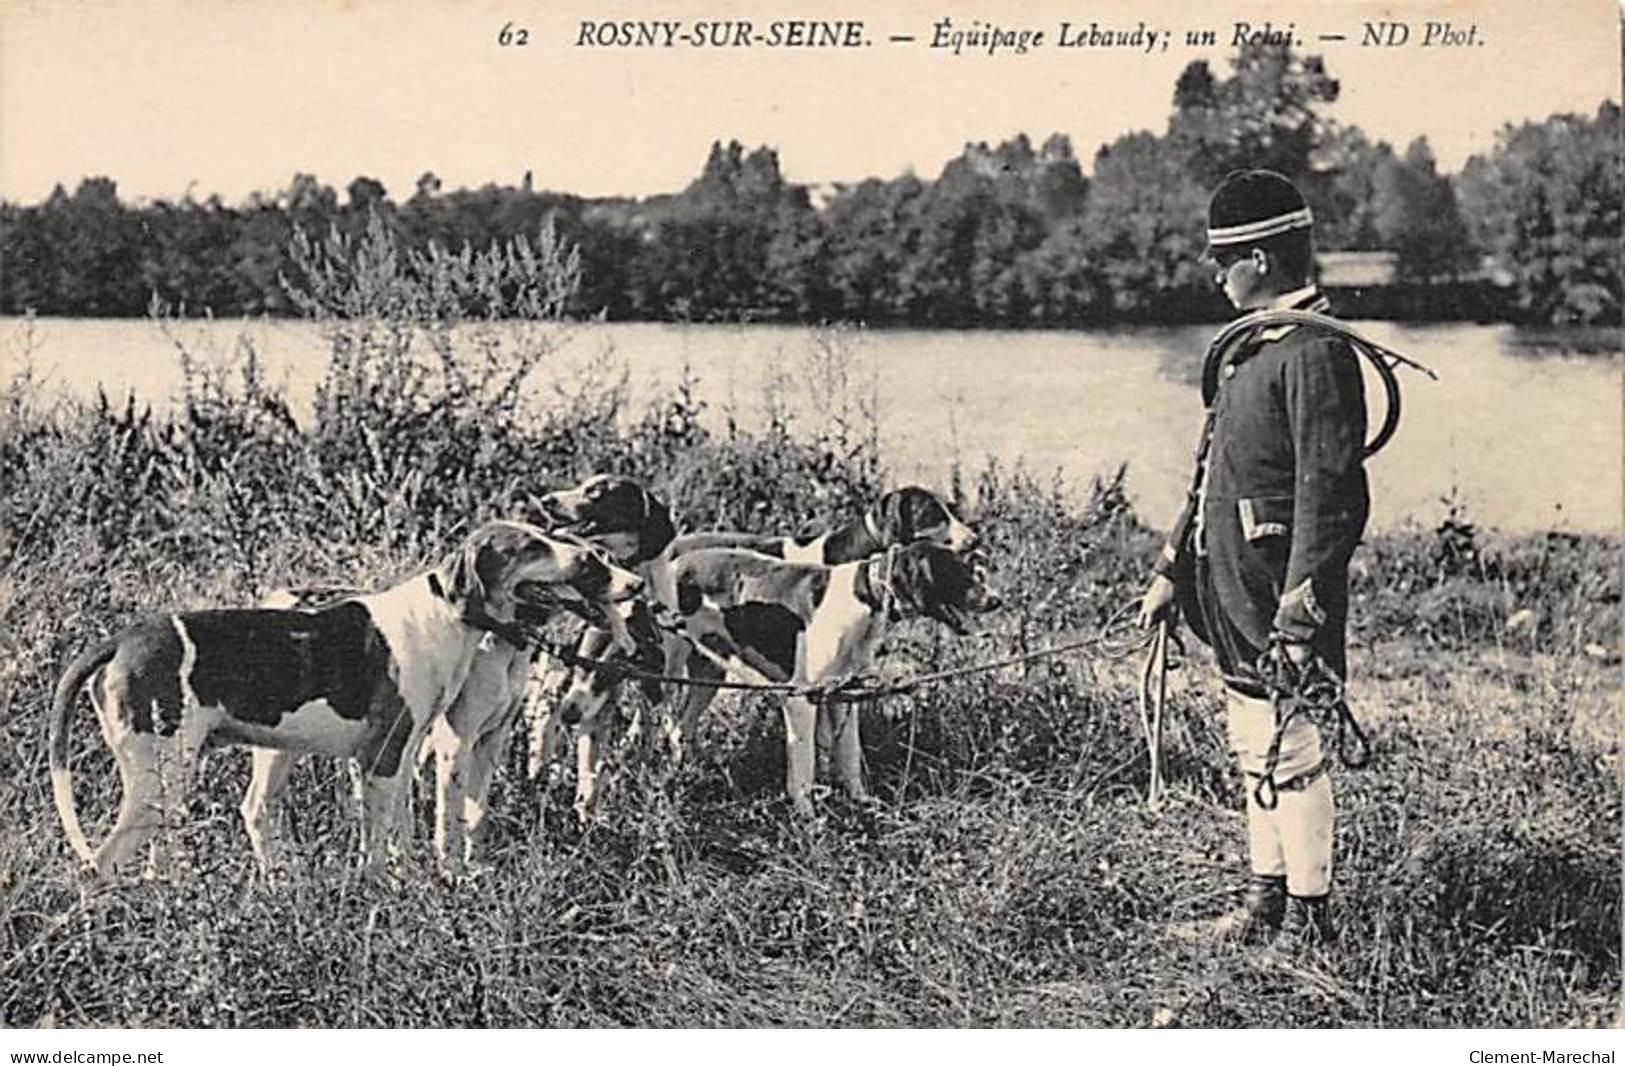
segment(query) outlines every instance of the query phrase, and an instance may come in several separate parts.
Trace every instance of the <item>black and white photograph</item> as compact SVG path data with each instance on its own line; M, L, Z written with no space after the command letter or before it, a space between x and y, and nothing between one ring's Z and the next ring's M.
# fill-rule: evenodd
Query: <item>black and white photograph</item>
M1622 10L1609 0L1238 0L1234 3L696 0L10 2L0 8L0 1038L12 1061L145 1063L377 1049L238 1030L477 1030L475 1045L393 1036L391 1056L593 1053L490 1039L511 1030L1066 1030L1046 1054L1174 1052L1238 1061L1316 1052L1327 1031L1455 1030L1426 1057L1449 1063L1616 1062L1621 1011L1621 590L1625 548Z

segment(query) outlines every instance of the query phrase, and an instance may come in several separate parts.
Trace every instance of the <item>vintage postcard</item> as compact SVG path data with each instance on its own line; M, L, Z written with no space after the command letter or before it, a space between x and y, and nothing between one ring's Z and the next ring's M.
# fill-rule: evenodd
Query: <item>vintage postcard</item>
M1465 1030L1430 1047L1477 1063L1615 1061L1620 986L1621 316L1621 12L1605 0L1238 0L1234 4L789 0L131 3L14 1L0 10L0 856L0 1044L101 1062L242 1045L165 1042L242 1029L1085 1029L1125 1053L1193 1029L1217 1031L1208 1053L1254 1057L1245 1029Z

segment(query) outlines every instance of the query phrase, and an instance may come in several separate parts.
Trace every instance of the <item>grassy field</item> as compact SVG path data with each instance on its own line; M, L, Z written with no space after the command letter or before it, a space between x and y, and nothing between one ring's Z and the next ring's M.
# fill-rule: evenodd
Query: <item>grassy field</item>
M1338 773L1337 900L1345 940L1325 959L1265 964L1240 946L1182 939L1180 924L1233 906L1245 873L1240 782L1223 750L1216 685L1197 646L1172 687L1168 804L1148 811L1131 660L1085 654L927 688L866 710L864 741L875 806L824 796L816 825L796 825L782 799L782 728L773 705L756 698L718 700L693 763L629 758L594 825L574 825L570 775L526 781L519 743L496 787L490 868L452 885L433 876L426 839L387 877L362 875L342 767L313 758L296 770L287 805L292 862L269 883L255 874L235 809L248 773L242 752L210 753L170 880L106 884L80 877L57 824L45 768L45 710L59 670L85 644L151 611L248 602L279 582L333 579L380 585L420 568L480 517L522 513L525 495L610 469L645 477L672 501L686 528L796 529L849 516L887 481L859 395L840 383L847 333L821 336L798 380L828 391L827 422L709 433L683 390L648 411L627 412L614 381L570 385L546 410L529 409L512 382L546 367L569 257L544 239L538 246L411 264L376 246L310 248L303 292L333 335L334 364L311 421L296 424L246 352L228 375L191 368L189 401L171 415L56 399L25 376L6 393L0 448L0 1018L6 1025L777 1026L1560 1026L1616 1024L1620 992L1619 539L1488 534L1457 513L1438 527L1375 536L1355 558L1352 697L1377 746L1370 770ZM1006 604L981 636L961 642L914 622L892 639L885 669L898 674L991 658L1101 629L1142 586L1158 542L1111 483L1073 489L992 467L956 486L983 536ZM84 702L74 732L81 810L98 840L116 804L116 776Z

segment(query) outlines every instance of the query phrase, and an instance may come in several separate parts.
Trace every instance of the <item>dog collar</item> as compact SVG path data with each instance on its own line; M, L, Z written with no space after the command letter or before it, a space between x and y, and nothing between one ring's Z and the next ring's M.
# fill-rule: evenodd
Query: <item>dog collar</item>
M531 640L528 631L521 624L503 622L490 616L486 613L469 605L459 615L460 620L471 627L504 640L522 649L530 646ZM437 570L430 570L425 578L432 596L450 603L451 599L440 578Z
M882 618L891 617L899 601L893 580L897 548L893 546L880 557L872 556L864 560L858 574L872 597L877 601L869 603ZM885 573L883 577L876 573L876 565L884 560ZM860 592L855 589L860 599L869 602Z

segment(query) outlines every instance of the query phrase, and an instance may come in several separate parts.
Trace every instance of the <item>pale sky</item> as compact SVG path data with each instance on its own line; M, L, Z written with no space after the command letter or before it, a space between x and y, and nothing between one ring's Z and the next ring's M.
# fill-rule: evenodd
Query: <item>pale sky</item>
M638 5L570 0L431 2L268 0L49 3L8 0L0 8L0 198L29 204L88 175L112 176L125 199L221 195L229 202L284 187L297 170L341 188L359 174L378 178L398 201L410 195L418 174L431 169L450 187L517 183L529 169L537 186L593 196L677 191L696 175L713 139L775 145L791 181L818 182L895 176L910 168L930 178L969 141L997 142L1024 131L1038 144L1052 132L1068 133L1087 170L1096 147L1131 129L1163 130L1175 77L1188 61L1203 57L1225 74L1235 21L1293 27L1304 51L1322 54L1343 88L1332 115L1398 147L1425 133L1446 171L1490 146L1501 125L1563 111L1593 112L1602 100L1621 96L1619 10L1614 0L1438 0L1185 3L1108 0L1012 3L900 0L881 5L839 0L656 0ZM607 17L683 22L749 19L763 36L775 19L863 19L867 46L854 49L578 48L581 19ZM1044 32L1044 43L1027 54L960 54L929 47L935 22L947 15L963 30L973 22ZM1174 31L1167 51L1057 46L1061 23ZM1361 47L1362 23L1380 18L1408 23L1410 42L1395 48ZM1456 34L1476 24L1471 45L1421 47L1428 21L1449 23ZM497 33L508 22L529 31L525 47L498 47ZM1184 32L1216 30L1221 47L1186 47Z

